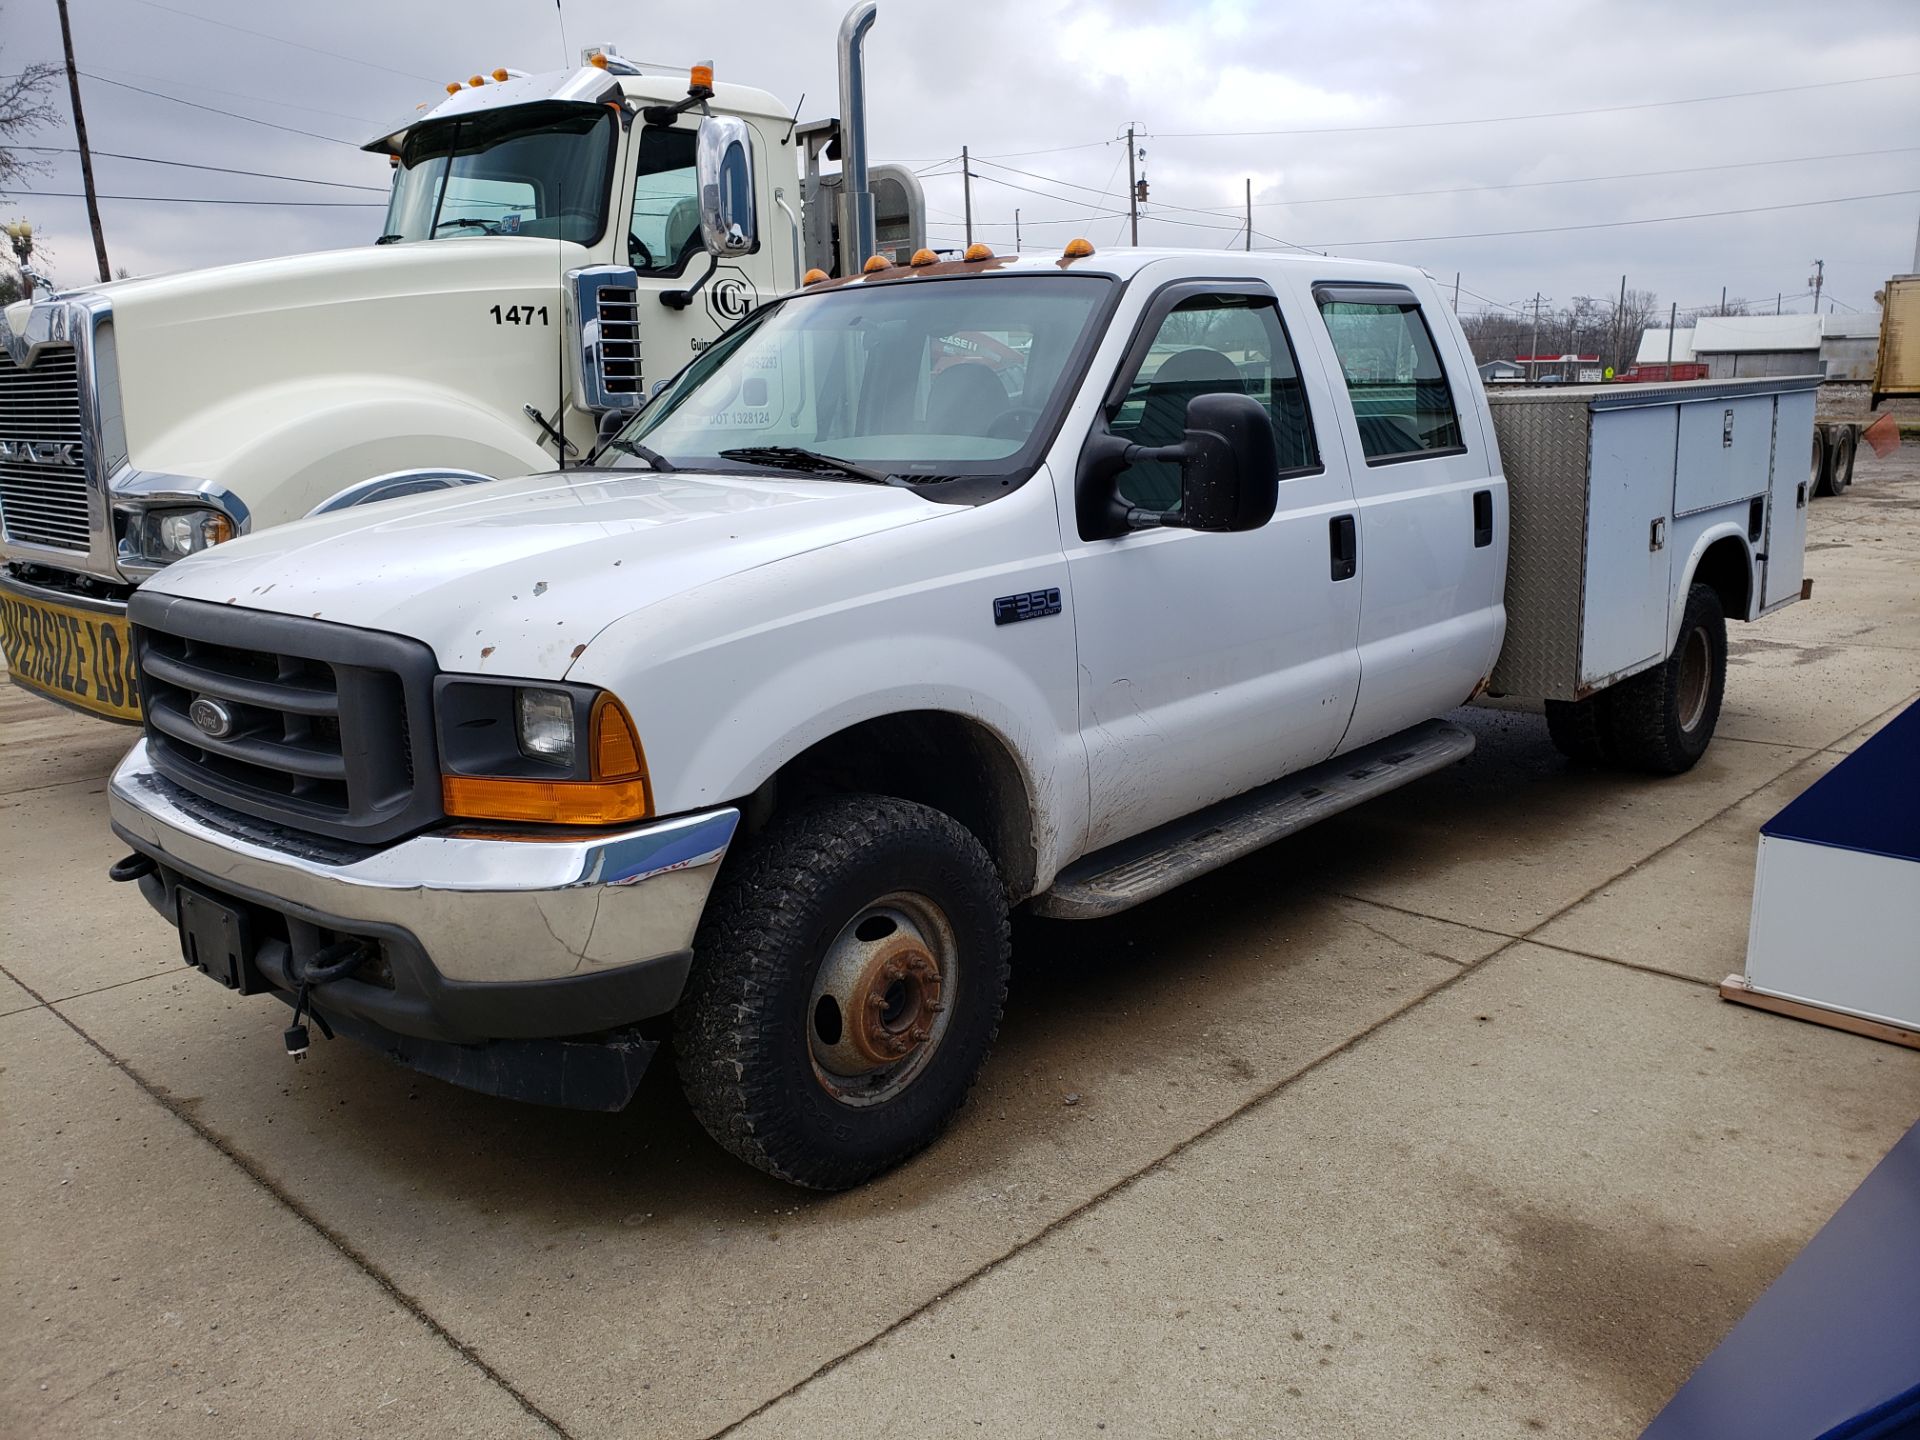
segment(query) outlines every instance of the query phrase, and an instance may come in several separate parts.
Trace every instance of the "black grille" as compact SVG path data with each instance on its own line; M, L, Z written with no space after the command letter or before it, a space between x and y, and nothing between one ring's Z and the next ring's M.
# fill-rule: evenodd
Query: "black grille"
M42 348L31 369L18 368L4 348L0 348L0 524L13 542L84 553L90 545L88 483L76 353L70 346Z
M432 751L430 715L433 659L429 648L409 639L322 622L140 592L131 602L150 757L161 773L194 793L252 816L335 838L379 844L430 824L441 816L437 761ZM214 703L211 728L196 723L192 709L197 698Z

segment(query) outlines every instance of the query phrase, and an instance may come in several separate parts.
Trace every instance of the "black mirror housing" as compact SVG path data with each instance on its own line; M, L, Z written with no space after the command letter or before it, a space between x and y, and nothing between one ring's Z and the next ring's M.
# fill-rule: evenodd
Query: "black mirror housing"
M1179 447L1182 476L1182 505L1178 513L1161 517L1161 523L1205 531L1230 532L1257 529L1269 522L1277 506L1278 462L1273 426L1266 408L1249 395L1211 392L1193 397L1187 406L1185 438Z

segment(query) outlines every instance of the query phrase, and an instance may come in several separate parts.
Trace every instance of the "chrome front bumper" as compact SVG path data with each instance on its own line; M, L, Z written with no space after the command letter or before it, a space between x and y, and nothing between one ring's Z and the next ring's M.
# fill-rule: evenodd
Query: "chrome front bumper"
M189 877L258 904L318 916L350 931L355 925L403 931L415 940L440 978L466 986L523 986L604 975L689 951L713 880L739 822L739 810L723 808L609 833L555 840L472 834L424 834L377 850L344 846L216 810L158 774L149 761L144 740L135 745L110 779L109 808L113 827L134 849Z

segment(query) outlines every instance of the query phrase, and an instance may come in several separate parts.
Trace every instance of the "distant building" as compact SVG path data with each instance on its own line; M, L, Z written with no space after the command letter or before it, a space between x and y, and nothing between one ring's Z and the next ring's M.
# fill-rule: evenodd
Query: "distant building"
M1643 332L1632 377L1646 379L1697 378L1732 378L1822 374L1831 379L1869 380L1878 354L1879 317L1799 314L1700 317L1694 327L1674 329L1670 338L1666 328L1650 328ZM1671 374L1663 369L1671 360Z
M1603 379L1604 373L1599 355L1565 353L1554 355L1518 355L1514 360L1534 383L1597 383Z
M1506 360L1492 360L1477 367L1484 384L1499 384L1523 382L1526 377L1525 367L1517 362Z

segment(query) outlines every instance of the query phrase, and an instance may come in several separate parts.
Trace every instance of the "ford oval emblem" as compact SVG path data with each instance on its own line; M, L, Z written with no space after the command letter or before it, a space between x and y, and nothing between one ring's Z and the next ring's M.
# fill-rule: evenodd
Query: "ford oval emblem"
M212 739L225 739L233 733L235 718L230 707L222 702L203 695L193 698L188 713L189 719L200 732Z

